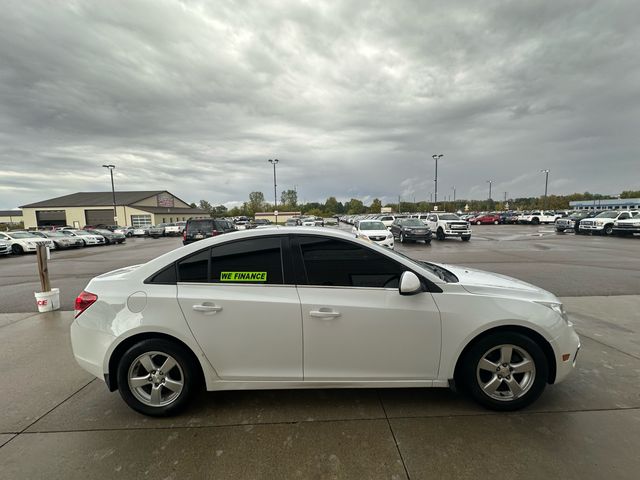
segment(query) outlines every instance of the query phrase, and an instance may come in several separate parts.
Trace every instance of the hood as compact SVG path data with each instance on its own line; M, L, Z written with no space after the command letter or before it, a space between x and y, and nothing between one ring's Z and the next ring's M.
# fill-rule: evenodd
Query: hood
M495 295L526 299L534 301L560 302L555 295L541 288L523 281L507 276L466 267L447 265L441 265L445 268L453 273L458 277L460 285L470 293L482 295Z
M383 230L359 230L360 234L368 236L368 237L373 236L385 236L385 237L391 233L386 229Z

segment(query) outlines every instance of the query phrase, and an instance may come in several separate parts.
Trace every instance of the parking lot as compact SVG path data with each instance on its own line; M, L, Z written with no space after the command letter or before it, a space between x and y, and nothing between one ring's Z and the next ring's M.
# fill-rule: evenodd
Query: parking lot
M390 389L279 391L240 391L203 394L182 416L165 419L146 418L130 410L116 393L109 393L103 383L81 370L72 357L68 334L74 299L91 277L120 267L143 262L182 245L179 238L135 238L122 245L53 252L49 265L52 285L61 289L62 312L36 314L33 293L39 286L34 255L0 257L0 362L7 367L6 387L0 401L0 478L414 478L604 478L637 478L640 459L640 238L612 238L555 233L552 226L491 225L474 227L470 243L454 239L426 244L395 244L398 250L414 258L469 266L512 276L549 290L562 298L580 335L583 346L575 373L560 385L550 386L535 405L517 413L501 414L485 410L450 390Z

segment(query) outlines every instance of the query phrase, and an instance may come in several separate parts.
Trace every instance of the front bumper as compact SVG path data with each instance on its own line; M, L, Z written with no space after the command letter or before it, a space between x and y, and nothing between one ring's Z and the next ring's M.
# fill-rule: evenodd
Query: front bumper
M375 241L371 240L375 243L381 246L386 247L392 249L394 249L394 240L392 236L390 239L387 239L379 241Z
M570 326L565 329L563 333L552 342L556 364L556 374L554 383L558 383L562 381L572 372L576 365L576 360L581 344L580 340L573 327Z
M579 226L579 230L592 231L600 231L604 230L604 225L583 225L582 222Z
M403 234L406 239L413 240L431 240L433 234L429 231L424 233L417 233L410 231L402 231L401 233Z
M457 237L460 236L470 236L472 232L471 229L460 230L454 229L445 229L444 232L445 236Z

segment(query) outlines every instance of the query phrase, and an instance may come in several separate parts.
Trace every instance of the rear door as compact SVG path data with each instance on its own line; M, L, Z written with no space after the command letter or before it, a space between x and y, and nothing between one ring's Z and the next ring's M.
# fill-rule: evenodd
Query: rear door
M178 262L178 300L192 332L220 378L227 380L302 380L302 328L300 306L296 288L288 279L290 270L283 265L282 251L289 245L286 236L271 236L238 240L205 249Z

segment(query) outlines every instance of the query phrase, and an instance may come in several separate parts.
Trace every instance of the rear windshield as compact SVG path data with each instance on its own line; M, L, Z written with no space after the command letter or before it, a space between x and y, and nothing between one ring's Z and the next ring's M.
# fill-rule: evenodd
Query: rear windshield
M213 228L213 221L211 220L196 220L188 223L188 229L191 230L199 230L203 231L208 230L212 230Z

